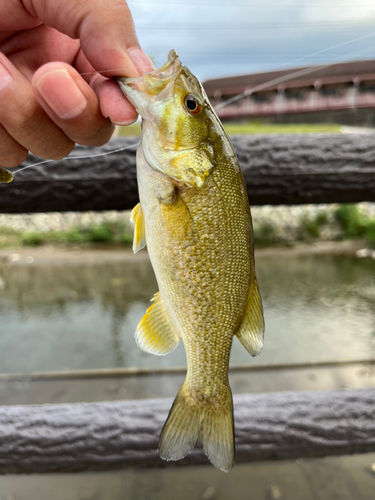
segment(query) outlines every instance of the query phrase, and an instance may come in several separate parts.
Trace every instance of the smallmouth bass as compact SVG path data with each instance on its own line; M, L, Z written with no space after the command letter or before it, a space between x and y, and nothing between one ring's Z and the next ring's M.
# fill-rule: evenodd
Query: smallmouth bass
M261 300L255 275L251 216L245 184L232 146L199 81L180 61L172 49L167 62L160 68L137 79L117 78L120 88L142 117L142 137L137 152L137 174L140 203L133 209L131 219L135 223L133 250L137 252L146 245L159 287L152 304L138 325L135 335L138 346L145 351L158 355L170 353L182 338L187 356L187 373L185 381L176 397L160 437L159 454L165 460L183 459L199 442L212 464L224 471L231 470L234 459L234 431L232 395L228 380L229 359L234 334L253 357L259 353L263 344L264 323Z

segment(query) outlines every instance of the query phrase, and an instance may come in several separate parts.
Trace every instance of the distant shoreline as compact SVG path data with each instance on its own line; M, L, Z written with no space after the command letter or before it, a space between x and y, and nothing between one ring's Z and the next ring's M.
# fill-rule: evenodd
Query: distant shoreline
M148 255L146 249L134 255L130 246L103 245L97 244L92 246L61 247L55 246L46 246L22 248L8 248L0 250L0 265L32 265L61 264L68 263L72 264L93 263L99 260L103 262L108 261L113 262L113 261L133 263L140 261L148 260ZM270 256L278 255L287 257L299 255L326 254L335 254L354 255L365 246L362 240L348 240L344 241L329 241L310 243L301 243L291 246L274 246L266 248L255 248L255 255L256 259L261 259Z

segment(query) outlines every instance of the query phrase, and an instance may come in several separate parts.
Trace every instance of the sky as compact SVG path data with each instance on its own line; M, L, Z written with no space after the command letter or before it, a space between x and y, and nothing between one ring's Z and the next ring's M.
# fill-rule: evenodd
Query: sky
M279 0L129 0L128 4L133 15L139 40L144 50L158 66L164 63L171 47L177 51L183 63L202 80L217 77L291 68L316 64L375 58L375 2L371 0Z

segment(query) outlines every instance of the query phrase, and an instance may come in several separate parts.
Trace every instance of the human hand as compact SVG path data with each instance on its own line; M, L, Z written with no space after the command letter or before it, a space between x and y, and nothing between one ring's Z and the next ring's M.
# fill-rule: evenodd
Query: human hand
M153 69L152 64L140 48L137 39L131 14L124 0L0 0L0 166L11 167L24 161L29 151L42 158L59 159L67 155L73 148L76 142L82 145L98 146L108 142L113 132L114 124L128 125L137 119L136 111L124 98L111 76L135 77Z

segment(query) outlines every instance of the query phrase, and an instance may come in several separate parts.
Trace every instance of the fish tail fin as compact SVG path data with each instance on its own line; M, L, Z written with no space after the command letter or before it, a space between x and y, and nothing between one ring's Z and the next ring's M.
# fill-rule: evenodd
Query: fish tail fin
M161 458L168 461L181 459L191 452L195 445L200 442L206 455L214 466L226 472L230 471L233 465L234 457L234 431L232 393L228 383L224 388L225 395L219 398L214 396L203 398L207 401L196 398L187 389L187 384L185 380L174 402L161 434L159 444L159 451Z

